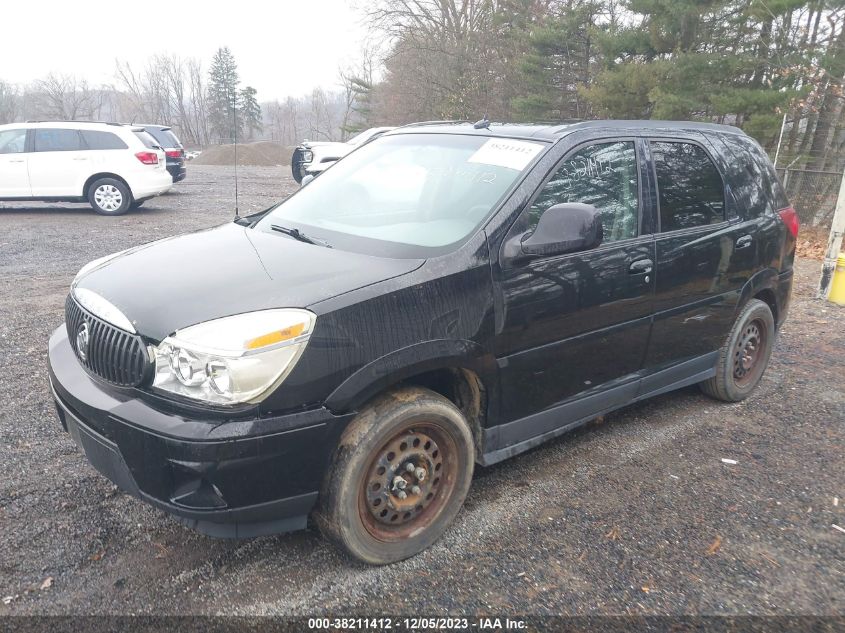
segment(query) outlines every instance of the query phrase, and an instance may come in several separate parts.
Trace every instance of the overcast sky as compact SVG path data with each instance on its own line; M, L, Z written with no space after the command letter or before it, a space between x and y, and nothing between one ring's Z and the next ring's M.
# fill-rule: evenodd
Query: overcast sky
M233 0L229 2L214 0L76 0L3 0L2 5L2 33L0 43L0 80L25 84L53 72L84 77L92 84L114 82L115 58L141 66L149 56L160 52L200 58L206 70L214 53L219 46L229 46L237 61L242 84L255 86L260 101L304 94L317 86L336 88L339 67L348 65L359 55L366 32L359 14L348 0Z

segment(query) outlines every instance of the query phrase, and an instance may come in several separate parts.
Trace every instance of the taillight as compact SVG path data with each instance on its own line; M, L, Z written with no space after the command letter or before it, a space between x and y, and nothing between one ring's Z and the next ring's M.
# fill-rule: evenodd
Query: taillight
M135 155L141 163L148 165L154 165L159 163L158 154L154 152L139 152L135 154Z
M177 149L173 149L175 150L166 150L166 156L172 158L181 158L183 155L183 150Z
M800 223L797 215L793 207L789 207L782 209L778 212L782 220L793 237L797 237L799 230Z

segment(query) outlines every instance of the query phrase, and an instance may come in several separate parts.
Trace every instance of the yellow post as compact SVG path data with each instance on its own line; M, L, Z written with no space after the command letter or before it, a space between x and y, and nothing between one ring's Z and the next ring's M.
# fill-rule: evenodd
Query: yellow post
M845 255L840 255L837 259L836 266L832 281L828 300L839 305L845 306Z

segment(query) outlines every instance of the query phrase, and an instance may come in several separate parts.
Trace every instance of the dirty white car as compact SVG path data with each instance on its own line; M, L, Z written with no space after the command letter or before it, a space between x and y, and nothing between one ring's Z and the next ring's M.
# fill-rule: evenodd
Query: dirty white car
M294 150L291 161L291 169L294 178L299 184L306 175L316 176L341 158L345 156L355 148L388 131L394 129L393 127L376 127L365 130L346 142L317 142L305 140Z

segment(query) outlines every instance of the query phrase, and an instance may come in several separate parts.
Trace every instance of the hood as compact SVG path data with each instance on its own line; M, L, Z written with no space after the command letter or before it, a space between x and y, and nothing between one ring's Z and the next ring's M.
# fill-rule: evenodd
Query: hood
M159 340L179 329L216 318L263 309L292 307L306 308L320 301L387 279L408 273L421 266L424 260L392 259L374 257L303 243L279 234L258 231L231 223L211 229L154 242L123 253L82 276L75 286L96 292L118 308L133 324L138 333Z

